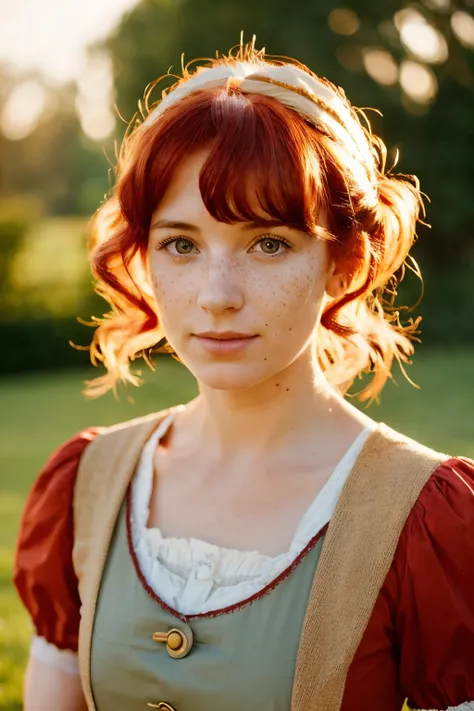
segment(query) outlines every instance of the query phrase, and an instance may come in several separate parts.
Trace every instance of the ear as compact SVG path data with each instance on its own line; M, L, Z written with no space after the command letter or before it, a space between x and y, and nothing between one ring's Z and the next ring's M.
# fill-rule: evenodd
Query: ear
M326 292L329 297L334 298L339 298L345 295L348 289L348 286L346 277L337 267L334 261L331 261L326 284Z

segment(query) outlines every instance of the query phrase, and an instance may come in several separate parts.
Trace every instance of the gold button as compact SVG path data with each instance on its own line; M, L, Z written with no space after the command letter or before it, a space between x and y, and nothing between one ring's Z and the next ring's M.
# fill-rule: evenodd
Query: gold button
M193 645L193 634L191 629L186 626L181 630L174 628L168 631L167 633L157 632L152 635L152 639L157 642L161 642L166 643L167 652L171 657L179 659L188 655Z
M183 636L180 632L174 631L168 632L167 641L167 645L170 649L174 651L178 651L182 646L185 641Z

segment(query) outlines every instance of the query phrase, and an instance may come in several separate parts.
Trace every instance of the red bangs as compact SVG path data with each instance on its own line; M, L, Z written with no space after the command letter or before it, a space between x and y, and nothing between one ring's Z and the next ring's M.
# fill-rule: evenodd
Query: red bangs
M127 169L119 184L119 196L122 212L131 226L147 232L153 212L163 198L175 172L190 155L201 150L210 150L200 175L200 188L203 201L208 211L216 220L227 223L258 221L264 217L309 233L315 232L319 210L325 206L326 188L322 181L317 130L295 112L269 97L219 89L196 92L171 106L149 126L142 126L133 137L131 154L126 157Z

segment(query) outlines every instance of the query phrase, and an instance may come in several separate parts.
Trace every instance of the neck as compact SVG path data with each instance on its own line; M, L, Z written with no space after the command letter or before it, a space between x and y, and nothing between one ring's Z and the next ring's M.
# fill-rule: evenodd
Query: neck
M197 428L192 427L201 441L214 451L216 456L224 458L237 450L244 456L263 455L270 451L274 452L291 444L296 447L310 437L324 445L340 437L351 442L370 420L345 401L326 381L317 363L308 350L283 371L264 382L244 390L230 391L214 390L200 384L200 394L191 405L187 413Z

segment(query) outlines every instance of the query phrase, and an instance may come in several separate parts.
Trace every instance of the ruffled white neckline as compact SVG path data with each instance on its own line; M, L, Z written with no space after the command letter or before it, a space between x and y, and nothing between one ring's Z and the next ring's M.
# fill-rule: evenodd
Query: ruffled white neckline
M132 544L141 571L152 590L167 604L180 613L189 615L211 612L242 602L264 588L293 563L296 558L329 521L333 513L341 491L355 461L372 429L367 427L356 439L341 460L302 518L287 552L274 557L268 556L255 551L244 551L220 547L199 539L165 538L159 528L148 528L149 506L153 483L154 465L154 453L158 443L171 425L177 408L160 424L143 449L132 485L131 510L131 522Z

